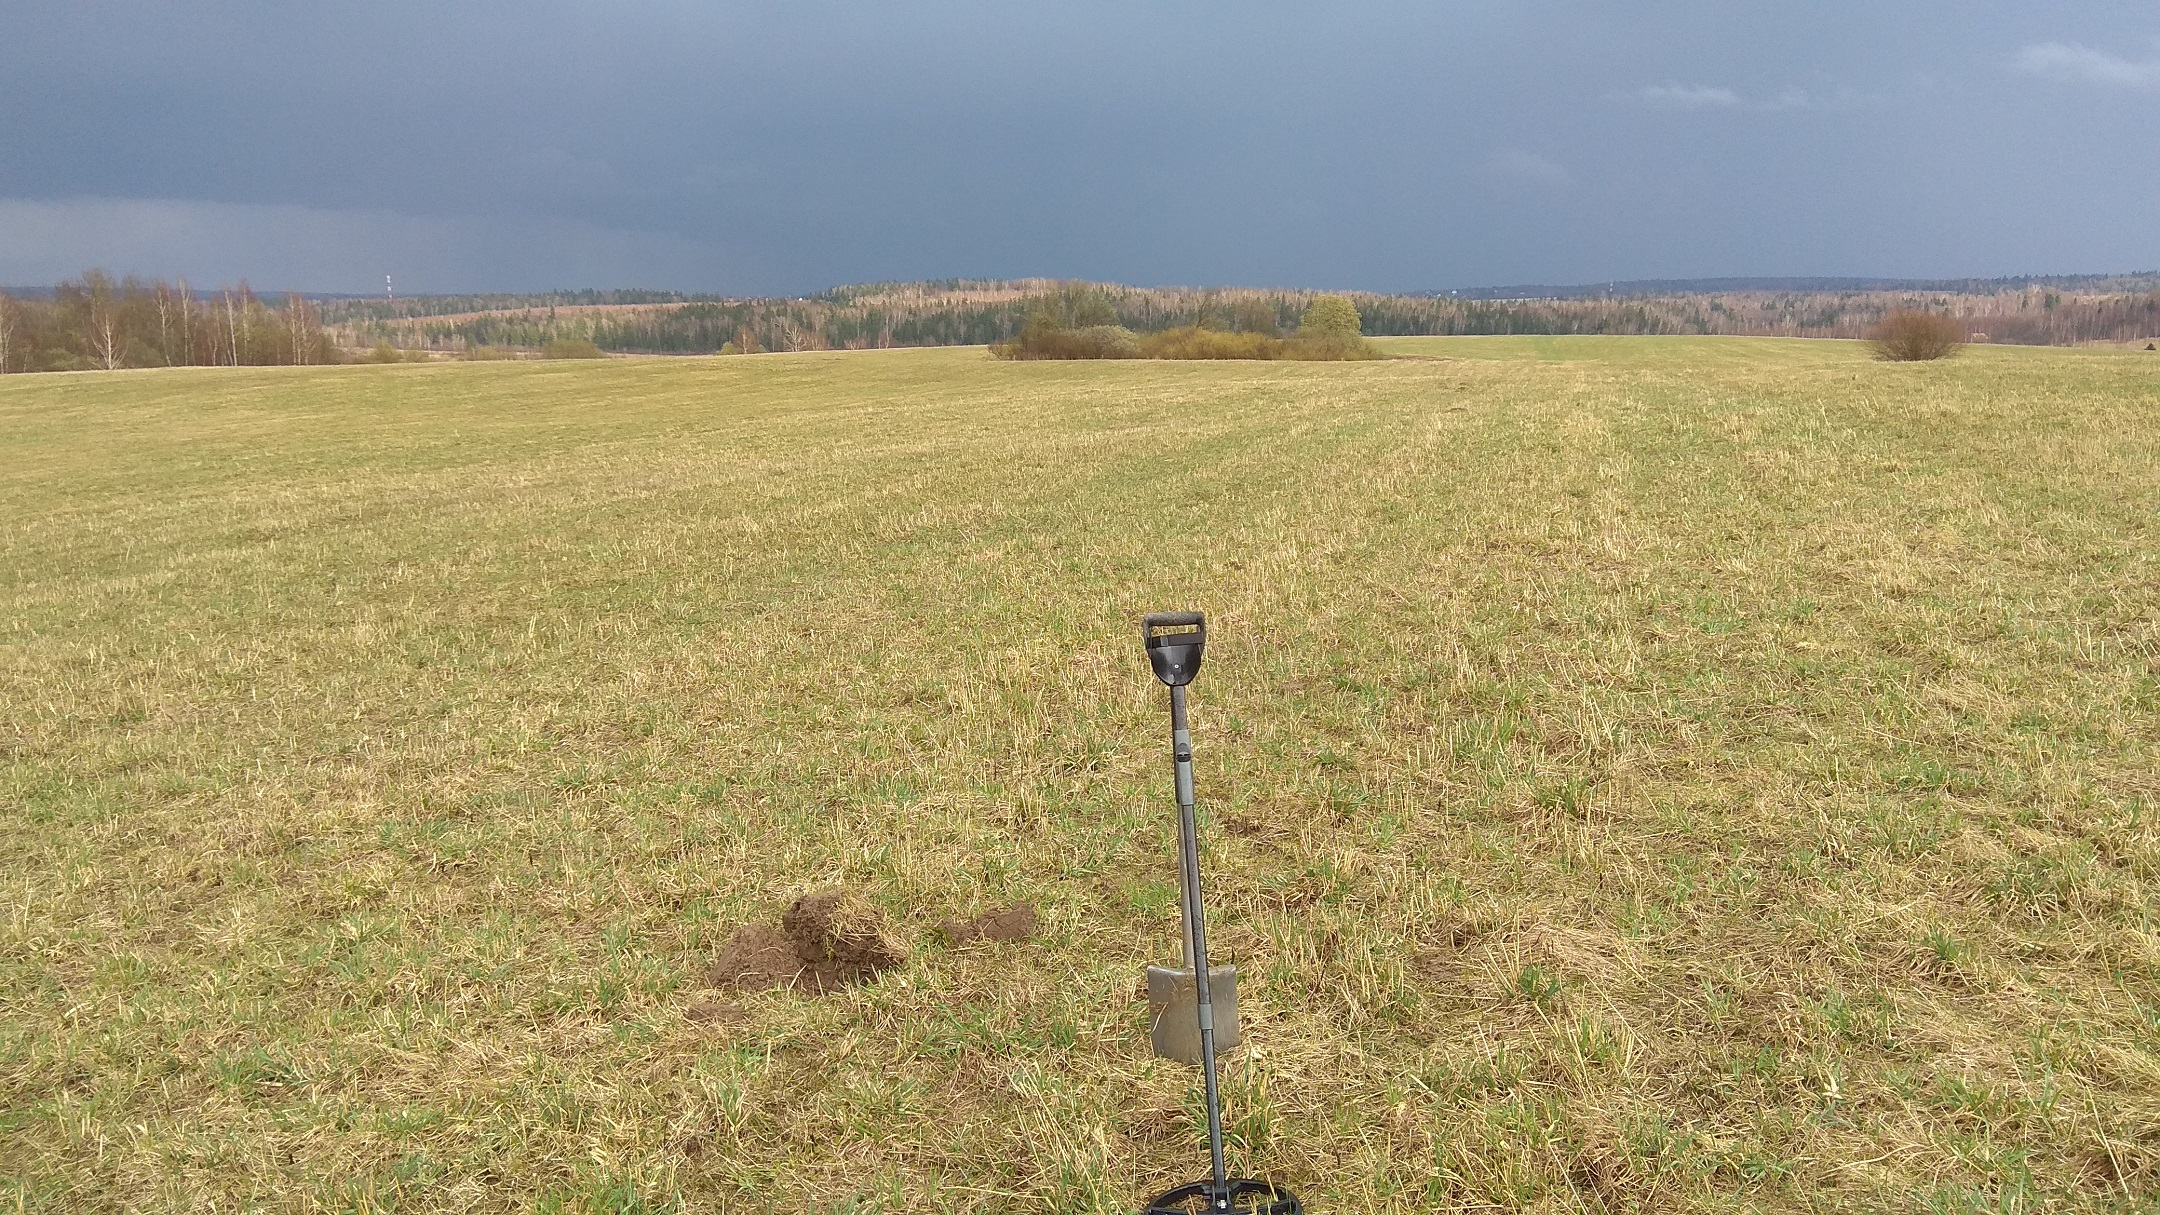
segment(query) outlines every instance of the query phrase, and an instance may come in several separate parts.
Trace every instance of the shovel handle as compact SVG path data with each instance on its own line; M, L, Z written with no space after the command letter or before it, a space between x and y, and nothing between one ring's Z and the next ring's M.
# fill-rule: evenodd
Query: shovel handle
M1143 622L1144 636L1152 646L1159 636L1178 636L1196 630L1204 634L1205 626L1203 613L1195 611L1155 612L1144 617ZM1160 635L1158 629L1164 630Z
M1203 613L1195 611L1151 613L1142 619L1144 646L1152 669L1159 680L1170 687L1179 687L1190 683L1199 670L1206 640L1206 627Z

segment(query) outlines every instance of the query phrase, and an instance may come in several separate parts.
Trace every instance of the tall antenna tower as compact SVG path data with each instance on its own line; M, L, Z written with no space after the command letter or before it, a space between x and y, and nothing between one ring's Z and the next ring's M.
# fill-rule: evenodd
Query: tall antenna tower
M392 288L392 276L386 273L385 281L386 300L394 302L394 292Z

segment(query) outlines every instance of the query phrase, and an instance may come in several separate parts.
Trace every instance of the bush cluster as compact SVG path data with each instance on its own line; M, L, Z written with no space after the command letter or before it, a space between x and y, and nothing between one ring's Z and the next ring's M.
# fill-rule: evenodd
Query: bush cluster
M1900 309L1889 313L1870 333L1868 342L1878 358L1893 361L1926 361L1944 358L1957 353L1965 342L1964 325L1958 318L1937 313L1908 309Z
M1076 328L1063 328L1030 324L1013 341L992 345L992 351L997 357L1019 360L1068 360L1142 358L1141 338L1132 331L1119 325L1094 325Z
M1219 360L1354 361L1385 357L1373 344L1360 337L1345 338L1337 334L1309 334L1303 331L1287 339L1254 332L1227 332L1196 326L1166 330L1140 339L1141 357L1171 360Z
M1012 360L1142 358L1172 360L1360 360L1384 357L1361 333L1361 320L1352 302L1340 296L1322 296L1307 307L1295 336L1277 337L1272 315L1253 317L1250 327L1232 331L1201 324L1173 328L1142 336L1118 324L1108 302L1079 284L1069 284L1031 304L1022 332L1011 341L991 345L993 356ZM1244 325L1244 318L1233 313L1233 320Z
M1185 326L1162 331L1148 336L1141 344L1145 357L1170 360L1269 359L1279 357L1278 350L1284 344L1282 339L1269 334L1251 331L1231 332L1200 326Z

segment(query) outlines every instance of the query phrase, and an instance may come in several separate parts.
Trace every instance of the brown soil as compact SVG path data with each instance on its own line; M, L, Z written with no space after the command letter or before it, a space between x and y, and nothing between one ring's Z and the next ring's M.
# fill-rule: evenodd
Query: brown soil
M884 933L875 912L848 890L832 889L799 897L782 916L781 925L799 958L812 965L865 970L873 973L898 963L898 951Z
M821 995L845 985L867 982L900 961L900 952L886 935L874 910L851 892L835 889L800 897L782 916L780 929L761 924L746 925L732 937L707 975L710 984L723 990L746 991L789 987Z
M1023 903L1015 906L982 914L965 921L945 921L938 926L939 931L949 943L956 946L980 941L1007 942L1023 940L1032 936L1037 929L1039 917L1035 905Z
M724 990L758 990L794 985L803 967L788 938L768 925L753 924L744 927L731 938L708 973L709 984Z

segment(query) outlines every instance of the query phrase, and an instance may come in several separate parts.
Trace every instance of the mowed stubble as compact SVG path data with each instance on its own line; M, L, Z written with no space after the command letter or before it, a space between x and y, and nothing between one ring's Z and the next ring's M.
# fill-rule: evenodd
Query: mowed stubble
M534 364L137 372L0 378L0 1196L28 1209L1118 1210L1205 1167L1193 1074L1148 1056L1141 967L1171 957L1176 912L1165 710L1137 644L1144 611L1204 608L1213 640L1192 700L1213 944L1240 967L1245 1045L1225 1065L1233 1165L1292 1182L1318 1210L2146 1209L2160 1184L2160 361L2135 353L1978 348L1947 364L1884 366L1843 342L1585 339L1405 339L1383 364L1001 364L976 349ZM909 958L870 986L715 998L702 975L734 929L838 883L882 909ZM1043 913L1034 942L946 948L932 925L1023 900Z

